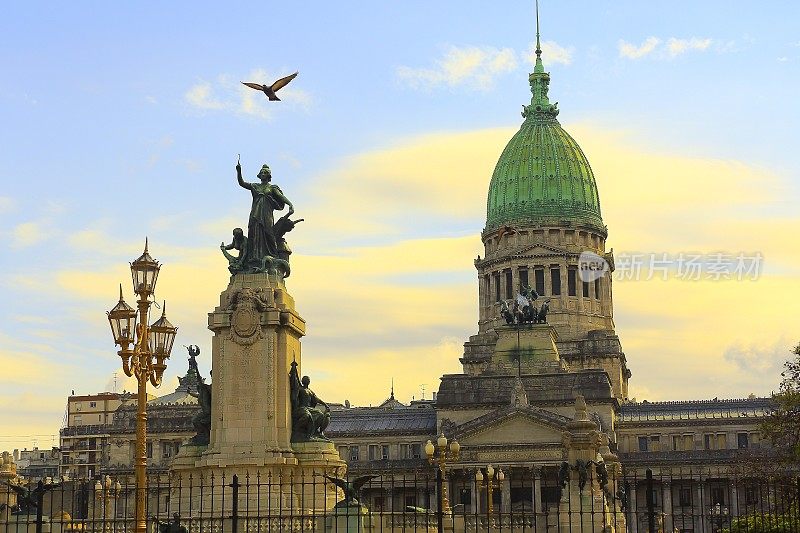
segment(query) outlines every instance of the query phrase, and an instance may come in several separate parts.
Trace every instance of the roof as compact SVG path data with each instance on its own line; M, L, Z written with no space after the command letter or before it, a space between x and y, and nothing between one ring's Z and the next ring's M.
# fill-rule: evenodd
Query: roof
M179 384L174 392L148 401L148 405L162 405L175 404L194 405L198 404L198 400L192 393L196 395L200 378L196 365L190 361L187 373L182 377L178 376Z
M525 375L520 376L530 405L572 404L580 392L589 403L615 402L610 381L606 372L602 370L589 369L572 372ZM497 406L504 406L510 403L516 383L514 376L487 374L476 375L460 374L450 374L442 376L436 403L438 409L454 409Z
M436 433L436 413L432 403L408 406L392 407L353 408L331 411L331 421L325 433L331 437L379 435L432 435Z
M622 422L673 420L717 419L746 418L755 418L767 416L775 407L774 401L767 397L751 397L753 398L700 400L653 402L646 401L625 403L620 407L618 420Z
M601 217L599 197L593 172L585 155L578 144L561 126L556 118L558 111L555 104L550 104L548 96L549 74L545 72L541 62L541 51L537 50L536 68L529 78L532 93L531 104L524 107L523 115L525 119L519 130L507 144L496 164L488 190L486 232L513 223L562 224L566 221L591 227L605 233L605 227Z

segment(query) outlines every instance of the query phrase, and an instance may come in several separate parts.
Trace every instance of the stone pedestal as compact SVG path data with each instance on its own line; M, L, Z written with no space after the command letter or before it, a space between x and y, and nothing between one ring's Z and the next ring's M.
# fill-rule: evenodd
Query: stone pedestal
M366 507L356 504L349 505L339 504L333 510L333 514L327 517L325 521L325 532L331 532L354 533L372 529L369 512Z
M539 373L556 372L566 369L556 346L557 334L555 328L548 324L523 324L512 326L508 325L497 327L498 339L495 346L495 356L492 360L492 364L497 367L510 372L517 373L518 363L524 373Z
M212 346L212 401L210 441L208 446L184 446L171 467L173 494L169 502L184 509L193 509L204 515L230 511L232 504L232 477L237 474L239 485L239 512L244 515L247 511L277 513L330 509L337 499L334 487L310 489L322 474L343 477L346 467L331 442L291 443L291 412L289 382L290 365L294 361L302 365L300 338L305 334L305 323L295 309L294 301L287 291L282 277L268 274L238 274L232 278L226 290L221 293L219 306L209 313L208 327L214 334Z

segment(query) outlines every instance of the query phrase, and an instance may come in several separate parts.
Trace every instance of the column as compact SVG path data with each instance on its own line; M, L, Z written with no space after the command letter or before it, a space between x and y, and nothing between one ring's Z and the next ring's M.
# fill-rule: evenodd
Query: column
M662 482L663 505L664 521L664 532L673 532L673 519L672 496L672 487L670 481Z
M533 503L534 513L538 514L543 512L542 499L541 489L541 485L542 467L532 467L533 485Z
M699 522L696 526L696 529L702 530L709 529L707 524L705 523L706 517L706 507L708 507L706 498L704 496L703 483L698 480L696 487L696 502L693 502L693 514L697 517Z
M734 517L739 515L738 498L737 486L734 481L729 480L730 486L730 499L731 497L730 506L730 516Z
M479 512L478 504L479 502L479 495L480 487L476 483L473 476L471 480L469 476L466 478L469 479L471 484L471 496L470 503L471 507L470 509L470 513L475 513Z
M638 517L638 508L636 484L633 482L630 487L630 494L628 495L629 501L629 528L632 533L637 533L639 524Z
M502 513L509 513L511 509L511 503L510 486L512 471L510 467L508 471L504 471L505 476L500 485L501 493L501 509L500 509Z
M511 266L512 282L512 293L515 297L519 292L520 287L519 282L519 265L515 264Z

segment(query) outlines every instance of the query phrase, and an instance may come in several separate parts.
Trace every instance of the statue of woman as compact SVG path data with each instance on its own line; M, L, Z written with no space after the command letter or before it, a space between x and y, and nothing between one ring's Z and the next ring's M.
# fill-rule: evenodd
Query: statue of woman
M294 214L293 204L288 200L279 187L270 183L272 178L270 168L265 163L258 174L261 183L248 183L243 180L241 166L238 161L236 167L238 182L240 186L250 191L252 195L252 204L249 218L247 239L240 263L242 270L248 272L256 272L263 269L265 257L279 257L278 242L274 226L274 212L288 206L288 215Z

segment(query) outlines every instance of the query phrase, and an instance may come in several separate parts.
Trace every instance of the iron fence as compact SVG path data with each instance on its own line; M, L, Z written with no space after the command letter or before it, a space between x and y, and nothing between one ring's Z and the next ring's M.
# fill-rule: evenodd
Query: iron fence
M343 499L343 491L323 475L296 475L286 471L229 474L223 470L200 476L151 476L148 487L147 530L153 533L161 531L199 533L253 533L279 531L375 531L604 532L612 531L685 533L800 532L800 478L793 476L762 477L722 468L638 468L607 476L592 467L563 469L560 465L513 465L496 467L491 485L486 470L455 464L443 481L432 469L377 474L366 481L363 472L351 472L347 481L357 484L361 481L357 505L332 504ZM132 475L78 480L43 480L6 484L0 491L0 531L15 533L125 533L134 531L134 489Z

